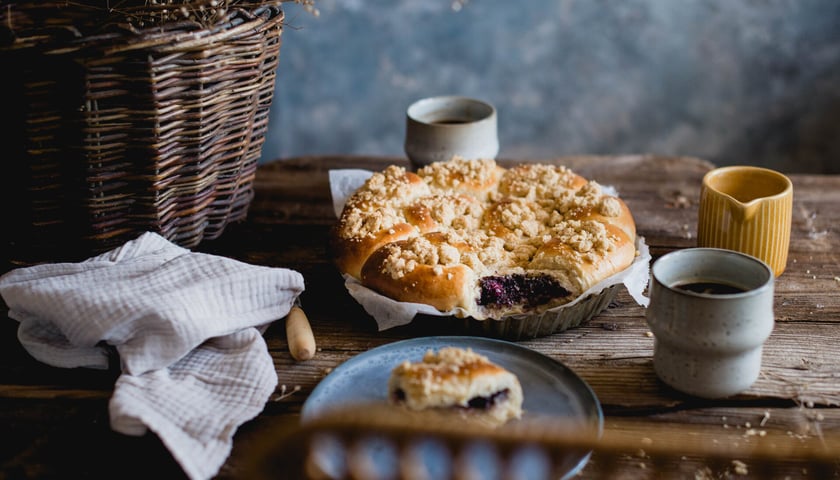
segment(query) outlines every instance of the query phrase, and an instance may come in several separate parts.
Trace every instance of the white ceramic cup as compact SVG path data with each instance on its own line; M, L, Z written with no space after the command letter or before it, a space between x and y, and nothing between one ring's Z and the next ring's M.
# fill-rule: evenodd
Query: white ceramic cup
M666 254L653 263L650 291L651 302L646 312L646 320L654 335L654 369L661 380L679 391L703 398L721 398L731 396L749 388L758 377L761 366L763 345L774 327L773 301L774 295L774 273L767 264L752 256L729 250L709 248L688 248ZM702 293L710 287L701 283L733 286L742 291L735 293ZM696 291L687 290L690 283Z
M434 162L449 161L455 155L468 159L496 158L499 148L496 110L491 104L472 98L457 96L439 96L418 100L409 106L406 113L406 129L404 149L409 159L415 167L421 167Z

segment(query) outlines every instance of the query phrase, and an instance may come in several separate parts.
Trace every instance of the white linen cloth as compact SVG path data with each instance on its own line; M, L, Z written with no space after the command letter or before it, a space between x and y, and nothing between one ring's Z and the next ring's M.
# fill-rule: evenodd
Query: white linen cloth
M38 360L57 367L108 368L108 345L118 351L122 371L109 403L110 423L115 431L130 435L142 435L149 429L156 433L191 479L208 478L216 474L231 451L233 434L240 425L259 414L278 383L273 361L259 329L285 316L304 287L303 277L294 270L251 265L228 258L193 252L173 244L154 233L147 233L105 254L77 263L46 264L14 270L0 277L0 294L9 308L9 316L20 322L18 337L25 349Z

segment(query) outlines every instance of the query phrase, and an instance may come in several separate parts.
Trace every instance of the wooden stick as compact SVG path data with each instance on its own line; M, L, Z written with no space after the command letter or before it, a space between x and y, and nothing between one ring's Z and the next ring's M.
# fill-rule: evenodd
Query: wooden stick
M315 339L309 322L304 312L299 306L295 305L291 309L286 319L286 330L288 346L290 352L293 358L298 361L304 361L310 359L314 356L316 349Z

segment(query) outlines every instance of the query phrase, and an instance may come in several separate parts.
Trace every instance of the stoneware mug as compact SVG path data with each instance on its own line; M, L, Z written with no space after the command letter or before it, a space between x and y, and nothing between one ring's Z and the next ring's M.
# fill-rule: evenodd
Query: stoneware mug
M790 179L778 172L764 168L749 166L733 166L714 169L704 176L700 195L697 246L736 250L759 258L770 266L777 277L784 271L787 261L791 230L793 189Z
M451 160L455 155L468 159L496 158L499 148L497 133L497 117L495 108L490 104L476 99L458 96L439 96L419 100L409 106L406 115L405 152L413 165L418 168L434 162Z
M774 325L773 301L775 276L768 265L752 256L725 249L689 248L668 253L653 263L650 290L650 304L646 311L646 320L654 336L654 370L662 381L679 391L702 398L722 398L736 394L750 387L758 377L761 366L763 345L770 335Z

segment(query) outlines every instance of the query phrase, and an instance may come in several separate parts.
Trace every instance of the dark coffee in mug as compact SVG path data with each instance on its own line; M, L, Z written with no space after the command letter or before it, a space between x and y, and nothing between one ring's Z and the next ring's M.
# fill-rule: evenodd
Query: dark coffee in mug
M680 289L696 293L719 295L742 293L746 291L746 289L735 285L713 281L693 281L691 282L674 285L674 287Z
M436 124L465 124L470 122L472 121L468 119L452 118L443 118L445 119L436 120L431 123Z
M774 328L774 272L767 264L756 258L736 251L710 248L684 248L667 253L655 261L651 269L650 302L645 315L655 339L653 360L654 370L659 378L674 388L688 394L705 398L724 398L738 393L750 387L758 378L761 368L763 345Z

